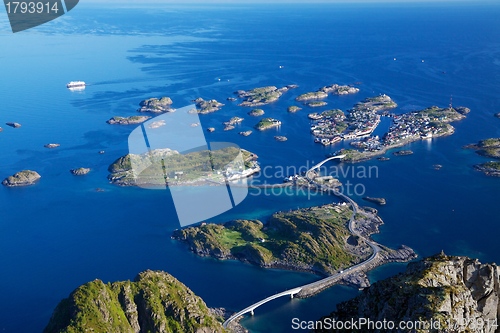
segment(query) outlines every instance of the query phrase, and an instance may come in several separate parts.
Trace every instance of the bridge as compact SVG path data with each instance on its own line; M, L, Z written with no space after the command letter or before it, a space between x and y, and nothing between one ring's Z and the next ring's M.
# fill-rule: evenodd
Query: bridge
M228 324L237 318L245 314L250 312L252 316L253 314L254 316L254 310L258 307L264 304L277 298L290 295L291 299L296 294L300 292L303 289L300 287L292 289L291 289L271 296L264 299L234 314L223 323L223 327L226 328Z
M376 260L381 249L378 244L360 235L354 228L355 218L358 211L358 205L349 197L338 191L327 186L315 183L314 180L309 178L308 173L320 167L327 162L336 159L341 159L345 157L345 154L328 158L317 164L311 168L306 173L306 178L310 183L315 185L319 189L331 193L340 198L352 207L353 213L348 222L348 229L350 233L359 237L364 240L371 248L373 252L371 256L366 260L337 273L315 282L311 283L270 296L234 314L223 323L223 327L225 328L234 320L247 313L254 315L254 310L258 307L277 298L290 295L292 299L295 294L304 294L305 298L331 286L345 276L362 269Z
M346 157L345 153L344 155L333 156L333 157L328 158L317 164L308 170L308 172L313 171L313 170L321 167L322 165L331 160L338 159L342 159Z

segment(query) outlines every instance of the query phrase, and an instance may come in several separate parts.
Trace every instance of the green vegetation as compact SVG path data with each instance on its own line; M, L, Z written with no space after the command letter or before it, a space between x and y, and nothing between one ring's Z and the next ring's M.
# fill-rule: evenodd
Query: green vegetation
M280 98L282 94L281 90L274 86L269 86L265 87L257 88L247 91L240 91L238 96L246 100L239 105L241 106L255 106L268 104L276 101Z
M279 126L281 123L279 120L271 118L262 118L255 126L255 128L258 130L263 130Z
M281 212L273 214L266 225L257 220L239 220L228 222L222 225L212 224L203 224L197 227L191 227L174 232L174 238L187 242L191 250L198 254L222 259L235 258L265 267L280 267L310 271L323 274L329 274L348 266L361 259L347 251L345 246L347 239L350 235L345 225L351 216L353 212L347 207L328 205L289 212Z
M156 98L152 98L141 101L140 104L141 108L137 111L142 112L149 112L158 113L165 112L170 110L170 107L173 102L172 102L171 98L167 97L161 97L160 99Z
M315 92L309 92L301 95L296 98L297 101L305 101L317 99L323 99L328 97L328 94L322 91L317 91Z
M264 115L264 110L260 109L255 109L251 110L248 114L251 116L256 116L254 117Z
M301 111L301 108L297 106L292 106L288 107L287 111L290 113L295 113L299 111L300 109Z
M188 154L180 154L176 151L168 149L157 150L141 155L129 154L119 158L109 166L108 170L110 174L107 179L116 184L126 186L146 184L155 185L164 185L165 181L172 182L186 182L211 177L215 179L222 177L213 171L225 171L229 164L235 171L242 165L249 167L253 166L253 160L256 156L251 153L234 147L221 147L213 146L211 151L207 150L196 151ZM242 159L236 159L240 152L242 153ZM138 175L134 175L133 166L136 171Z
M440 108L436 106L433 106L426 109L419 111L416 115L416 117L422 117L426 116L433 122L436 124L443 123L451 122L463 119L465 117L454 108Z
M145 332L174 332L178 333L207 331L214 332L224 332L219 318L214 317L204 302L189 289L169 274L162 272L146 271L138 275L134 282L118 282L105 284L100 280L96 280L83 285L72 292L70 296L59 303L44 333L69 333L86 332L103 333L118 332L122 333Z
M10 176L3 180L2 184L5 186L9 187L26 186L32 185L40 179L42 177L35 171L27 170L23 170L11 176Z
M490 285L497 284L498 278L494 273L490 275L481 272L492 272L496 271L496 265L482 264L475 260L463 257L457 257L447 256L442 253L408 265L406 271L390 278L378 281L368 288L355 298L337 305L337 310L328 316L338 321L350 320L360 318L369 318L373 321L383 320L396 322L440 322L440 327L433 330L423 326L411 331L420 333L433 332L479 332L483 329L468 329L466 324L460 325L454 328L447 325L451 323L461 323L461 319L465 316L469 322L487 322L487 318L496 318L496 302L490 309L486 304L492 301ZM321 333L332 332L324 329L318 329L313 332ZM355 332L374 332L365 328Z
M330 110L324 111L321 113L321 116L325 117L340 118L345 118L345 114L342 110L338 109L334 109Z
M498 138L491 138L484 140L480 141L476 144L470 145L465 147L465 148L469 148L476 149L478 154L484 156L493 158L498 159L500 158L500 139Z
M327 102L321 101L312 101L314 102L309 102L307 105L310 107L319 107L326 106L327 104Z

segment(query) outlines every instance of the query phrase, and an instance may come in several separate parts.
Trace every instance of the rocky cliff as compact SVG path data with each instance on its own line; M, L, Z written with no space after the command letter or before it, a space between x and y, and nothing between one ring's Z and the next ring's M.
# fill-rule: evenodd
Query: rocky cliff
M339 304L336 311L329 316L321 319L326 323L326 318L342 321L349 321L353 318L368 318L374 322L386 320L394 322L397 326L390 332L485 332L489 333L498 332L496 325L500 313L499 290L499 281L500 269L494 264L481 264L478 260L465 257L457 257L447 256L443 253L417 262L410 263L405 272L388 279L375 283L356 298ZM409 330L399 328L400 322L418 322L430 324L435 323L431 327L423 325L418 329ZM386 332L389 330L378 330L366 327L360 327L351 332ZM325 328L316 330L316 332L335 332Z
M49 323L43 333L57 333L84 332L105 333L118 332L122 333L171 332L190 332L201 333L224 332L219 318L215 317L200 297L196 296L192 291L169 274L162 272L146 271L138 275L134 282L127 281L106 284L99 280L92 281L77 288L68 298L61 301L55 310Z

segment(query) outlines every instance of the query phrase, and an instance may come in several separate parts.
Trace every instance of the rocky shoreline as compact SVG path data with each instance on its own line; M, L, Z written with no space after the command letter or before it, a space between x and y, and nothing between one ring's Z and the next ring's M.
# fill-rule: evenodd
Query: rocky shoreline
M328 318L340 321L356 321L360 318L369 318L373 321L398 322L434 322L439 324L439 328L428 330L421 330L421 332L454 332L493 333L498 331L496 325L500 312L499 285L500 270L496 264L483 264L476 259L465 257L448 256L442 253L408 264L406 271L390 278L376 282L353 299L338 304L336 310L321 320ZM318 329L314 331L320 333L334 332L330 330ZM409 331L395 328L393 332L402 333ZM366 328L357 332L373 332Z

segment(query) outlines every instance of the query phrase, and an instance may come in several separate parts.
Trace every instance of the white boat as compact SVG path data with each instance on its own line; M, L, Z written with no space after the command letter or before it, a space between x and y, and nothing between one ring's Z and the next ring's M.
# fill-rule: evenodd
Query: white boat
M67 88L84 88L86 85L87 84L83 81L72 81L67 84Z

